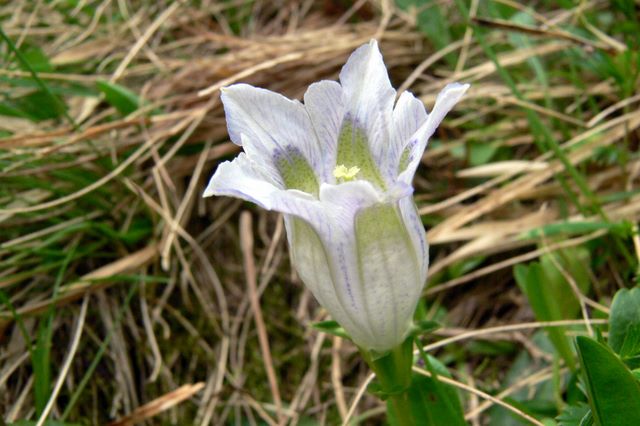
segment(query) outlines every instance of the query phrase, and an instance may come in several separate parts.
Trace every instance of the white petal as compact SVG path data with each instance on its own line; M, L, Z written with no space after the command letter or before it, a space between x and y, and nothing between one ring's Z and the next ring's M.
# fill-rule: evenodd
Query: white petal
M258 165L252 162L245 153L240 153L233 161L229 161L219 164L212 178L211 178L203 195L206 197L214 195L223 195L237 197L257 204L266 209L271 209L273 204L272 199L273 194L280 190L277 186L270 182L265 173L260 170Z
M418 258L416 247L399 206L400 198L411 200L411 187L399 185L385 194L379 193L369 182L356 181L338 185L323 185L320 189L320 199L327 205L335 205L326 212L322 230L318 232L326 247L332 265L337 288L343 291L342 297L346 300L345 310L350 311L355 327L353 331L344 326L357 344L366 348L384 351L401 343L407 332L424 282L421 262Z
M294 254L294 264L304 282L311 290L317 299L346 330L359 346L384 351L400 343L405 336L424 282L421 263L416 250L416 244L410 235L413 231L406 223L396 197L403 197L411 202L411 188L404 185L397 186L390 193L382 194L371 183L364 181L353 181L338 185L323 184L320 189L320 201L322 213L310 221L324 249L320 251L318 243L309 245L310 238L291 241L291 249ZM316 262L325 260L328 266L314 264L314 258ZM364 211L367 218L364 223L361 219ZM382 213L379 217L377 208Z
M425 122L427 118L427 113L423 102L415 97L412 93L405 91L400 96L393 110L392 131L391 144L387 158L386 167L389 167L389 174L397 176L399 172L398 167L404 148L411 137Z
M338 185L322 184L320 190L320 201L313 202L312 213L306 213L308 230L293 218L287 218L287 227L293 263L303 282L312 292L321 305L327 309L333 318L341 324L358 345L375 340L375 333L371 326L369 315L358 268L354 229L356 214L362 209L380 202L381 196L370 183L363 181L355 181Z
M343 92L339 83L325 80L310 85L304 96L304 104L316 133L323 156L325 158L322 179L323 182L334 182L333 170L336 164L335 163L337 144L341 125L344 114Z
M360 213L356 221L356 246L358 258L357 266L360 272L367 308L370 315L370 321L375 332L375 342L366 342L370 348L382 351L390 349L400 344L406 336L418 301L423 283L420 268L420 263L407 225L404 221L396 203L373 207Z
M445 116L455 105L462 97L469 87L468 84L451 83L447 85L438 95L433 110L429 114L426 121L410 138L405 148L409 150L408 166L405 170L401 172L398 179L406 183L411 183L429 139Z
M235 143L243 146L245 151L253 161L262 163L265 168L269 168L274 173L278 173L276 162L279 158L287 157L291 152L300 153L319 176L323 168L323 155L313 129L309 116L300 102L292 100L274 92L244 84L235 84L222 90L221 99L224 105L227 121L228 130L231 140Z
M231 162L223 162L218 166L203 195L206 197L214 195L222 195L240 198L255 203L264 208L299 217L307 221L322 221L322 208L319 202L308 194L295 190L285 190L280 188L270 179L267 171L262 169L260 165L254 162L243 152Z
M335 274L334 262L327 251L316 230L307 223L293 216L285 215L285 224L292 262L300 278L317 300L343 328L347 329L351 335L360 339L364 338L371 339L371 334L368 328L363 328L351 308L348 295L339 276Z
M331 211L330 214L334 217L346 220L353 217L358 211L362 209L383 201L385 195L374 188L370 182L362 180L356 180L336 185L323 183L320 188L320 201L326 204Z
M429 263L429 247L427 242L425 230L421 220L414 201L412 197L406 197L399 200L399 206L401 215L411 237L414 248L419 264L420 271L419 286L417 290L419 294L426 282Z
M376 41L372 40L369 44L360 47L352 54L340 72L340 81L344 91L345 108L346 108L344 120L352 121L353 126L363 130L367 138L372 157L379 167L383 164L389 150L391 118L395 96L395 91L391 85L384 62ZM384 176L390 181L390 176Z

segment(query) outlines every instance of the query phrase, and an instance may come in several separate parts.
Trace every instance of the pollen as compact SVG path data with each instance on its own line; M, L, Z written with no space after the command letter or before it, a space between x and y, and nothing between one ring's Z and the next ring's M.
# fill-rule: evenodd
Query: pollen
M340 181L350 181L354 179L360 171L359 167L355 166L348 168L345 165L341 164L334 169L333 173L334 177Z

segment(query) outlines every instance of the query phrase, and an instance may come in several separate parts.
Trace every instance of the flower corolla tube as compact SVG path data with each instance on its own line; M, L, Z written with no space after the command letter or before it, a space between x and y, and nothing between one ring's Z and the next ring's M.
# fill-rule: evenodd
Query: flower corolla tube
M469 85L454 83L447 85L439 94L431 112L427 113L422 102L409 92L403 92L397 99L376 41L372 41L354 51L340 72L339 81L322 81L312 84L304 95L303 103L270 91L245 84L235 84L221 90L230 139L245 150L232 161L219 164L205 191L204 196L219 195L237 197L254 203L266 209L283 213L292 262L300 277L319 302L361 348L383 352L402 343L410 329L412 317L426 280L428 265L428 247L423 226L412 197L412 180L428 141L441 121L465 93Z

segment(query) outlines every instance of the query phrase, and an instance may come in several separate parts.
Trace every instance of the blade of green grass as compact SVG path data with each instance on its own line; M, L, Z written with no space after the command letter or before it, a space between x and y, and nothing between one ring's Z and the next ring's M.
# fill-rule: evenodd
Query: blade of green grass
M38 74L34 69L29 62L15 45L10 37L9 38L0 26L0 36L7 44L11 52L16 55L17 58L20 62L29 72L34 80L38 85L47 95L52 101L55 104L61 109L61 111L67 120L74 129L78 128L77 124L73 118L69 114L65 105L58 97L53 94L46 83L39 78Z
M51 390L51 349L53 334L53 322L56 312L56 302L60 287L70 264L75 254L79 239L77 238L67 252L67 254L58 272L54 285L52 298L54 300L49 309L40 322L35 348L34 348L32 361L34 372L34 386L35 404L37 416L41 415L49 399Z

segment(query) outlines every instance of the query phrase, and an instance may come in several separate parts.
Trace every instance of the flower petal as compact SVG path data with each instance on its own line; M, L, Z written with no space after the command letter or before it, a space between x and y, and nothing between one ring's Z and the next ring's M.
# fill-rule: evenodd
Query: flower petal
M320 177L323 173L323 153L314 132L309 116L301 103L265 89L256 88L246 84L236 84L223 89L221 96L226 115L229 135L233 142L244 147L245 152L255 162L259 162L273 173L277 174L281 172L277 164L280 160L289 158L292 154L301 156Z
M338 185L322 184L320 190L321 201L311 201L305 220L292 216L285 216L285 220L292 261L300 277L318 301L347 331L356 342L369 342L375 339L375 334L369 322L369 317L362 291L363 290L358 269L354 260L357 254L354 250L354 225L357 212L380 201L380 195L369 182L355 181Z
M397 203L380 204L360 212L356 218L356 246L357 256L356 263L364 291L364 295L369 316L369 321L375 333L375 341L364 342L367 347L380 351L388 350L402 343L408 331L420 295L420 291L424 282L421 275L421 266L412 240L411 231L404 222Z
M399 172L398 168L403 151L405 146L413 134L423 125L426 120L428 115L423 102L415 97L412 93L405 91L400 96L393 110L391 144L385 165L390 175L397 176Z
M321 179L323 182L334 183L335 179L332 172L335 166L337 143L344 114L343 92L340 84L334 81L329 81L325 80L310 85L304 96L304 105L309 115L322 151L324 160Z
M202 196L223 195L237 197L257 204L266 209L272 209L273 204L272 199L273 194L280 189L270 181L266 172L260 170L258 165L251 161L245 152L241 153L231 162L227 161L219 164L214 174L210 180Z
M410 184L421 159L429 139L445 116L462 97L469 87L469 84L450 83L438 95L433 110L430 112L426 121L411 137L405 147L406 155L403 151L403 156L407 155L406 164L406 169L402 170L397 180Z
M423 287L426 282L429 263L429 247L427 242L425 230L416 207L414 200L410 197L406 197L399 200L399 207L401 215L412 241L419 265L420 272L418 281L419 285L416 291L421 292Z
M320 190L320 201L314 202L321 206L321 215L309 214L309 227L313 229L314 235L296 223L296 219L289 219L290 243L294 264L301 278L319 301L346 330L357 344L363 347L384 351L400 343L405 336L424 282L421 263L413 241L398 202L400 197L411 201L411 188L402 184L383 194L367 181L353 181L338 185L322 184Z
M255 203L264 208L299 217L307 221L317 221L322 219L322 208L319 202L312 196L302 191L280 189L273 181L273 177L269 177L268 170L262 169L261 165L251 160L247 154L242 152L232 161L223 162L218 166L203 195L206 197L214 195L223 195L237 197Z
M340 81L344 92L345 110L344 121L349 121L354 130L362 131L366 137L370 153L379 168L383 164L389 149L391 119L395 95L395 91L391 85L384 62L376 41L372 40L369 44L359 47L351 56L340 72ZM396 176L385 176L388 183Z

